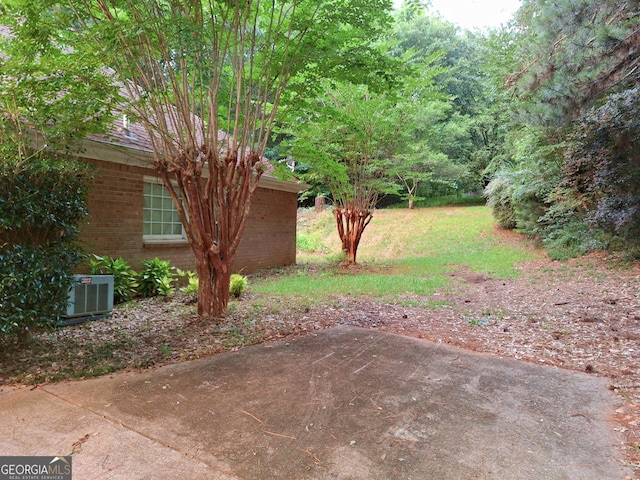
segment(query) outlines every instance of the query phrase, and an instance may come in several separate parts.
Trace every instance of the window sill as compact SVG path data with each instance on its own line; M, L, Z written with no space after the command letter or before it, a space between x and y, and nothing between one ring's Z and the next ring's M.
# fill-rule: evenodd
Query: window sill
M165 246L172 247L170 246L181 247L189 244L187 239L148 239L144 238L143 241L143 247L147 248L148 247Z

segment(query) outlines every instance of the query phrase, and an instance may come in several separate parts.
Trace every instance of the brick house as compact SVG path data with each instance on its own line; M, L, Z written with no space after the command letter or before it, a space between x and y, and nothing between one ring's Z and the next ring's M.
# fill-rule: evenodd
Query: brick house
M170 261L172 265L185 270L195 270L193 254L184 234L177 213L169 195L152 166L153 157L146 133L140 124L131 124L123 117L115 123L113 131L107 136L92 136L85 140L81 158L95 167L94 182L88 198L89 217L80 234L80 244L88 253L123 258L137 270L140 260L158 258ZM297 194L309 186L296 182L279 180L274 177L262 176L254 195L244 233L233 263L233 271L247 273L264 268L296 264L296 238Z

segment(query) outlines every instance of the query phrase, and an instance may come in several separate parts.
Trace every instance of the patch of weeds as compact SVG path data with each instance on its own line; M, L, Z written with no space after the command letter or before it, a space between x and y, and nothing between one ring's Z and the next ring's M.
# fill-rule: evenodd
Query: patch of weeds
M121 329L117 329L119 330L116 330L116 334L119 339L127 345L132 345L135 343L133 339L130 334L125 331Z
M567 330L554 330L552 333L559 336L562 335L570 335L574 333L572 330L565 329Z
M171 355L173 350L171 346L164 344L163 344L159 346L159 348L163 356L168 357Z
M261 313L265 308L265 304L261 302L254 302L251 306L255 314L256 313Z
M243 323L242 327L234 325L227 327L221 338L221 343L225 349L229 349L251 345L258 343L263 339L257 330L256 332L256 327L253 321L248 320Z
M346 252L341 250L342 251L332 254L326 255L325 258L326 262L333 265L337 265L342 263L346 261L347 259L347 254Z
M448 308L452 306L449 302L441 300L429 300L427 303L427 307L430 308L434 309L443 308Z
M229 326L222 336L222 344L225 348L230 349L236 347L241 347L247 344L245 336L242 330L238 327L234 326Z
M129 300L129 301L122 303L118 304L114 309L114 310L123 311L130 311L135 309L139 304L138 300Z
M325 248L322 242L322 238L320 232L316 231L310 232L298 231L296 237L296 248L301 251L313 253L314 252L323 251Z
M474 326L480 326L485 327L491 324L492 322L492 318L488 316L483 317L479 318L473 317L465 317L467 316L463 317L468 324Z
M504 319L505 315L505 310L502 308L485 307L482 311L482 316L490 318L500 320Z
M396 303L396 304L400 306L411 307L419 307L423 305L422 301L416 300L402 300Z

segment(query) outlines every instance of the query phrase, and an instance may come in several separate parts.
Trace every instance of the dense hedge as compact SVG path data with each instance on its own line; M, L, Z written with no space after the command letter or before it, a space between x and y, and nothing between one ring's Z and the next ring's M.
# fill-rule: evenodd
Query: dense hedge
M82 258L80 250L72 244L79 232L79 222L87 215L86 198L90 177L90 171L87 166L70 160L51 158L47 159L35 158L20 160L0 158L0 332L9 335L26 335L35 327L52 324L66 308L68 291L72 283L72 270Z

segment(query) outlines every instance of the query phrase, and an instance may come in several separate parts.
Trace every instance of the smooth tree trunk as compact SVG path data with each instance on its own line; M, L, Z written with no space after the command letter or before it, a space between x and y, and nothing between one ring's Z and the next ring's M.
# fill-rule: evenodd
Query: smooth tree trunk
M338 231L342 244L342 250L345 254L347 258L345 262L348 266L356 264L357 250L363 233L366 227L372 219L372 212L369 210L360 210L356 208L348 208L344 209L338 208L334 208L334 214L336 219Z

